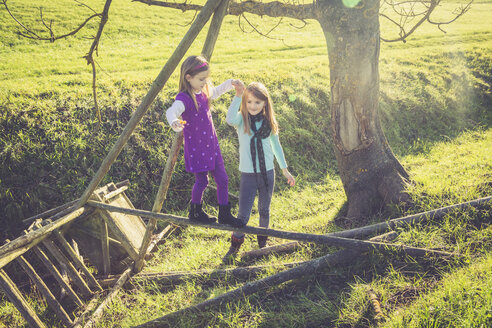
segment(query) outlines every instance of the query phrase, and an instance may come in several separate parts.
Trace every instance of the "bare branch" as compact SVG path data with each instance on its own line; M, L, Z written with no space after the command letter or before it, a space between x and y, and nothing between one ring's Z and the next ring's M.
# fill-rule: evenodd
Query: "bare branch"
M380 16L388 20L400 29L399 33L400 37L395 39L386 39L381 37L381 40L388 42L402 41L405 42L408 37L422 24L426 21L433 25L437 25L438 29L445 33L447 33L442 29L442 25L446 25L455 21L470 9L473 0L471 0L464 6L455 10L453 18L447 21L433 21L430 17L438 5L440 4L441 0L432 0L428 1L418 0L412 0L397 2L390 0L385 0L384 4L390 7L394 13L400 16L399 23L389 15L383 14L384 10L381 10ZM410 24L411 20L418 17L422 17L407 31L405 26ZM422 11L416 12L416 6L419 5L425 7Z
M73 35L77 33L92 19L99 16L97 13L90 16L79 26L75 29L70 32L60 36L55 36L52 27L52 20L49 26L45 22L42 15L42 8L40 8L40 17L43 24L50 33L50 37L44 37L37 34L33 31L21 23L11 12L7 5L7 0L0 1L0 3L3 4L7 11L14 20L20 26L27 31L28 35L18 31L18 34L26 38L37 40L54 42L56 40L66 38Z
M227 13L230 15L240 16L244 13L252 13L260 16L279 17L284 17L293 18L301 20L317 18L316 7L316 3L298 5L285 3L278 1L274 1L265 3L252 0L241 2L231 2ZM196 10L200 10L203 6L194 4L189 4L185 1L181 3L153 0L131 0L134 2L138 2L150 5L179 9L183 11Z

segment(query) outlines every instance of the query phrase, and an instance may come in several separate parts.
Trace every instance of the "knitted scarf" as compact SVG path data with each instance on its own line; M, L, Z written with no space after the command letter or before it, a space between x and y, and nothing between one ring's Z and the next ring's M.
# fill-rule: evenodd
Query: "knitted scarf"
M266 172L265 158L263 149L262 140L269 137L271 132L271 126L262 113L258 114L254 115L249 114L250 126L254 134L250 142L250 149L252 157L254 172L257 173L256 162L256 148L258 151L258 159L260 167L260 172L268 190L268 180ZM256 122L262 121L262 124L258 130L256 126Z

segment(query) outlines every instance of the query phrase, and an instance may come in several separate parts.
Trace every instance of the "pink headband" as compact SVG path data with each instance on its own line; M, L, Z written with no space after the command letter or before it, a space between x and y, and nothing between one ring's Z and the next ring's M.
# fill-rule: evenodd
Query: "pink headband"
M204 62L198 65L193 68L193 71L197 70L209 64L206 62Z

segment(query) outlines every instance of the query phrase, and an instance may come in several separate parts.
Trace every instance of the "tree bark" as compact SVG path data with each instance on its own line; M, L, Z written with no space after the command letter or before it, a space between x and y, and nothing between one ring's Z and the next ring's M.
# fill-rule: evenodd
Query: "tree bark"
M379 11L379 0L362 0L355 8L345 7L341 1L326 1L318 3L319 9L318 20L324 33L328 49L330 72L332 137L340 175L348 201L347 217L358 218L368 216L382 209L384 205L392 202L396 203L409 200L405 191L408 175L393 154L381 128L379 117L379 52L380 48Z

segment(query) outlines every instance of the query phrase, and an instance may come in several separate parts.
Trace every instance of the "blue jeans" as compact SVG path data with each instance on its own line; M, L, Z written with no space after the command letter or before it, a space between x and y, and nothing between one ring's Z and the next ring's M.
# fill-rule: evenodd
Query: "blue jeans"
M239 206L238 219L247 224L249 220L257 191L258 191L258 202L259 224L260 227L268 228L270 216L270 205L274 187L275 177L275 173L273 169L268 171L267 170L268 190L260 173L241 173L240 185ZM241 238L245 235L240 232L234 232L233 235L237 238Z

